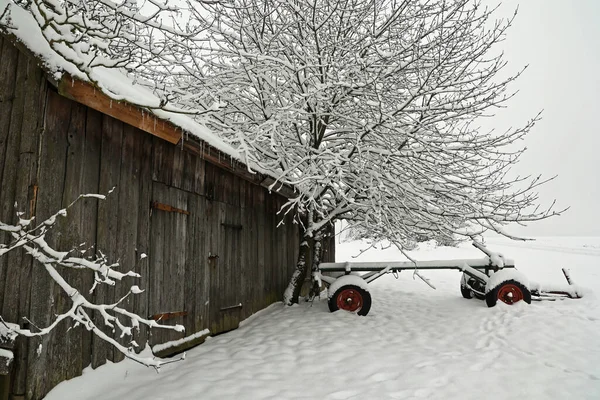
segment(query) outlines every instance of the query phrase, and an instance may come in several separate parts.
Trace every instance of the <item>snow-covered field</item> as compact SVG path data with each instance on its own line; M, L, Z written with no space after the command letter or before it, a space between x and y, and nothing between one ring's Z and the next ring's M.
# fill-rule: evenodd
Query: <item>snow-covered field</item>
M459 292L460 273L453 271L429 271L423 272L438 289L434 290L408 272L401 273L398 280L390 275L371 283L372 307L368 316L360 317L343 312L329 313L325 300L286 308L277 303L243 323L238 330L210 339L204 344L188 352L186 360L163 368L159 374L128 361L85 371L83 376L61 384L50 393L47 400L92 399L338 399L503 399L516 398L539 399L600 399L600 238L570 238L542 238L533 243L511 243L502 239L489 239L486 244L516 261L517 267L533 281L556 284L564 283L561 267L570 267L573 280L586 290L584 299L497 306L489 310L482 301L462 299ZM467 244L458 248L423 248L413 253L417 259L454 258L479 258L482 254ZM398 260L402 258L392 249L370 251L354 261ZM338 261L349 260L363 244L355 242L338 244Z

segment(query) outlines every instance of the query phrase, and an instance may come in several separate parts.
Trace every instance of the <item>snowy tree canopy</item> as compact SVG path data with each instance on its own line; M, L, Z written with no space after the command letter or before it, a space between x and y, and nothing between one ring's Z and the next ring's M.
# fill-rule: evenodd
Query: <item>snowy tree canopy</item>
M478 128L476 120L504 104L512 95L508 86L518 77L498 78L506 63L493 47L501 42L512 20L493 21L493 11L471 1L307 1L236 1L206 5L205 32L209 39L204 52L202 71L209 94L228 104L210 126L236 143L250 159L267 170L278 171L279 182L301 187L301 194L287 205L303 212L314 212L312 231L337 218L347 218L399 243L423 231L470 235L483 229L500 230L503 223L536 220L552 214L550 210L535 209L537 197L532 190L542 181L505 178L524 150L514 144L530 130L537 117L520 128L504 132L484 132Z
M388 239L401 247L416 235L434 232L437 236L473 235L489 229L505 234L502 228L505 223L533 221L555 214L551 208L538 209L535 189L543 180L510 178L510 170L525 150L516 143L525 136L537 120L537 116L520 128L502 132L486 132L479 129L477 119L491 114L514 94L509 87L518 75L501 78L506 64L496 46L504 37L513 19L495 20L494 11L470 0L421 2L388 0L290 1L237 0L205 6L204 23L207 40L202 62L203 87L227 105L209 126L232 140L252 162L267 170L277 171L279 182L300 187L300 194L286 205L308 217L307 238L336 219L345 218L377 239ZM206 92L197 90L199 101L206 101Z

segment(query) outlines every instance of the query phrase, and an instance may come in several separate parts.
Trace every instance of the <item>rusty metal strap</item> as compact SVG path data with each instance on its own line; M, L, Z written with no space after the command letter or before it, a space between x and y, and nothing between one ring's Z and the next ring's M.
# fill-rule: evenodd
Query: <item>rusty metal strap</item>
M182 316L187 316L189 312L185 311L179 311L175 312L164 312L155 314L148 317L150 319L152 319L158 321L162 321Z
M180 213L186 215L190 215L190 212L182 209L177 208L167 204L161 203L155 201L150 204L153 209L157 209L163 211Z

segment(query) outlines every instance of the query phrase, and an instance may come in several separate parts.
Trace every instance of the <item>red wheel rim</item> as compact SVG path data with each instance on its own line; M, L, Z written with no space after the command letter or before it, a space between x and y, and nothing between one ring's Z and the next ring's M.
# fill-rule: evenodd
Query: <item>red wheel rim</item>
M524 296L522 290L517 286L513 284L504 284L498 291L498 300L510 305L522 300L523 300Z
M361 294L357 290L353 289L343 289L338 295L336 301L338 309L353 312L361 311L360 310L363 304L363 299Z

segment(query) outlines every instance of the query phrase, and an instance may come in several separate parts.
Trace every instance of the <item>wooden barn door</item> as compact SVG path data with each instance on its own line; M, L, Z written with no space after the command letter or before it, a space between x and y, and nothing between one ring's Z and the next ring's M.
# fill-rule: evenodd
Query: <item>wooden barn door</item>
M204 198L198 195L153 181L151 211L150 248L149 315L163 315L161 323L172 325L177 323L183 325L186 329L185 335L171 330L153 329L151 343L152 345L182 338L208 327L208 261L205 255L205 238L208 233L205 226L205 213Z
M209 256L210 296L210 330L212 334L222 333L237 328L242 316L243 301L242 294L242 236L241 211L239 207L216 201L206 201L207 224L211 231L209 238Z

